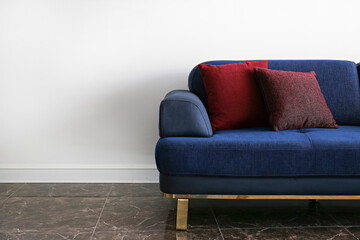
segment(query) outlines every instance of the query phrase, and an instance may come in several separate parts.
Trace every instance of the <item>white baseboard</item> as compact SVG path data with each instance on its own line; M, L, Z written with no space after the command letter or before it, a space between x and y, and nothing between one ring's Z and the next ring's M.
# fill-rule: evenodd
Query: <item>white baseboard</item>
M104 167L50 167L43 166L33 167L18 167L0 166L0 183L11 182L75 182L98 183L144 183L159 182L158 178L159 174L156 168L152 166L138 167L126 167L122 166Z

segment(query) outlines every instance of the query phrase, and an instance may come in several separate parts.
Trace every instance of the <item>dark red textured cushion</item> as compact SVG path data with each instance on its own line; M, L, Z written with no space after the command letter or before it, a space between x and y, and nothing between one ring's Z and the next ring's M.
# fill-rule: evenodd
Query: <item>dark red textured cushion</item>
M313 71L304 73L300 72L282 71L259 68L255 68L256 79L259 83L268 111L270 124L275 131L284 129L305 128L337 128L338 126L335 121L331 112L327 105L316 78L316 73Z
M266 110L259 87L255 79L254 70L255 67L268 68L268 61L260 61L258 62L249 62L221 65L214 65L200 64L199 67L202 75L208 98L208 106L211 124L214 131L217 130L224 130L268 125L268 119Z

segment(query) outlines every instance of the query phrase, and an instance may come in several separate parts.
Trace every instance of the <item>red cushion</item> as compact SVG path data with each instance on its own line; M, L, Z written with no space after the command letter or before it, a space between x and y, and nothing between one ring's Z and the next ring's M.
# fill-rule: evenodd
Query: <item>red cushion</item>
M266 109L257 83L255 79L254 71L254 67L268 68L268 61L260 61L258 62L247 62L222 65L214 65L200 64L199 66L206 90L208 98L208 108L212 127L214 131L219 130L224 130L268 125L268 119Z
M259 83L268 111L270 124L275 131L284 129L305 128L337 128L338 126L335 121L331 112L327 105L316 78L316 73L313 71L304 73L300 72L282 71L259 68L255 68L256 79Z

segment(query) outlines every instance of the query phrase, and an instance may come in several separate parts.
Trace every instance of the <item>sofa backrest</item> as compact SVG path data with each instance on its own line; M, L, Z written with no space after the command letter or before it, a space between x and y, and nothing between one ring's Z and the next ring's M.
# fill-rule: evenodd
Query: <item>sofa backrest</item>
M314 71L316 72L318 81L329 108L332 112L334 117L338 124L349 125L355 125L360 124L360 97L359 78L357 68L355 62L332 60L268 60L268 69L281 70L303 72ZM189 89L201 99L207 110L207 95L199 68L197 66L190 72L188 83ZM209 61L204 64L218 65L243 62L246 61Z

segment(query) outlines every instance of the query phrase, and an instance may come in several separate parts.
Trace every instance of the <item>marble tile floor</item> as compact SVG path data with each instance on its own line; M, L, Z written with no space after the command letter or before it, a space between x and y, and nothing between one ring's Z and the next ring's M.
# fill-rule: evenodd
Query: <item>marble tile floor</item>
M176 205L176 200L163 198L160 193L158 184L18 184L2 183L0 187L0 240L61 240L65 239L90 240L123 240L200 239L295 239L329 239L333 240L342 239L360 239L360 201L321 201L317 212L308 207L308 201L296 200L190 200L188 227L188 231L175 231Z

